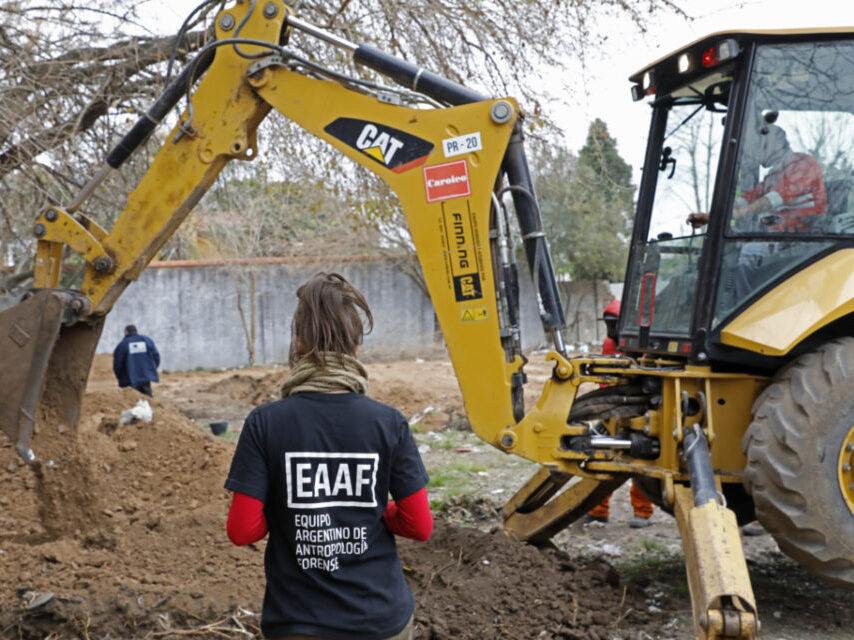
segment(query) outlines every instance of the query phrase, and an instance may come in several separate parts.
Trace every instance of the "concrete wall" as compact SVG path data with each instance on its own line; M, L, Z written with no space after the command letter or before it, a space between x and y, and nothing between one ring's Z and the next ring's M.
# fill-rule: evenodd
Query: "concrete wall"
M224 266L150 266L124 293L108 316L97 353L109 353L122 337L125 324L132 324L155 341L162 355L162 368L169 370L245 366L249 360L242 320L238 306L238 294L247 319L250 313L250 279L254 273L257 310L256 364L286 363L290 341L290 323L296 304L295 290L309 277L320 270L340 272L363 292L371 305L375 323L374 331L365 338L365 347L395 346L402 351L433 343L434 325L432 306L410 278L386 262L352 262L333 264L309 263L260 263Z
M566 320L566 328L563 333L568 345L601 344L606 336L605 324L601 319L604 308L615 296L608 281L598 280L596 281L561 282L557 283L563 301Z
M319 271L337 271L347 278L364 293L372 309L375 322L374 331L365 338L364 353L388 358L407 357L442 350L441 336L437 334L432 304L411 278L387 262L378 260L325 262L305 262L261 260L242 264L220 265L153 263L122 295L108 316L97 353L110 353L122 338L124 326L132 324L155 341L162 355L162 370L180 370L245 366L249 360L238 303L238 290L245 314L250 314L250 275L254 273L257 308L256 364L286 363L290 341L290 323L295 307L295 291L307 278ZM605 327L600 327L601 310L608 301L607 286L599 283L592 292L576 283L561 284L568 307L568 342L602 342ZM523 349L531 349L546 346L535 303L529 276L524 272L520 274Z

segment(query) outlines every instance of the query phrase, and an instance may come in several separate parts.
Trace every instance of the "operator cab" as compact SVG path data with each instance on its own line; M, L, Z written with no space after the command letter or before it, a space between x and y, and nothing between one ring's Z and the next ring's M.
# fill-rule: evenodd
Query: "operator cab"
M631 76L633 98L650 100L652 115L622 305L620 348L630 354L652 354L720 365L738 364L773 370L821 333L836 332L854 307L833 298L826 292L805 290L784 292L782 288L793 276L830 255L854 247L854 197L849 197L854 180L854 33L839 31L720 33L702 39ZM759 314L768 318L773 298L822 307L821 319L780 339L785 346L763 343L762 333L774 332L780 323L760 327Z

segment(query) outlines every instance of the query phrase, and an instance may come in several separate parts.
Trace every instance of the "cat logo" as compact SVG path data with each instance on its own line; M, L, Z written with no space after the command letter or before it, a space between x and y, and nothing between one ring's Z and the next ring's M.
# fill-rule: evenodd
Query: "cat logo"
M434 145L427 141L397 129L373 122L350 118L339 118L325 127L325 132L396 173L401 173L424 164Z

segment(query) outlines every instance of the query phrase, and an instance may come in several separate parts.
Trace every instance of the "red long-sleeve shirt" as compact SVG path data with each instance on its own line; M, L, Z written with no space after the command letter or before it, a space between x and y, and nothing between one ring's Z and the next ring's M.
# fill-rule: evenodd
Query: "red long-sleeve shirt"
M802 231L808 229L806 218L813 215L826 213L828 204L823 174L820 164L811 156L801 153L791 153L780 168L771 172L753 189L742 194L742 198L749 204L763 197L767 197L771 205L771 211L781 216L782 223L768 228L773 231Z
M262 539L268 532L266 518L263 511L264 503L256 498L234 491L232 501L227 520L227 533L229 538L235 545L242 546Z
M420 541L426 541L432 532L433 520L425 487L418 492L398 501L389 501L383 519L387 527L396 535ZM235 491L227 520L227 533L230 540L236 545L241 546L255 542L263 538L268 531L263 502L255 498Z
M389 501L383 516L384 521L389 529L396 535L423 542L427 540L432 532L433 526L433 519L430 511L426 488L422 488L418 492L398 501Z

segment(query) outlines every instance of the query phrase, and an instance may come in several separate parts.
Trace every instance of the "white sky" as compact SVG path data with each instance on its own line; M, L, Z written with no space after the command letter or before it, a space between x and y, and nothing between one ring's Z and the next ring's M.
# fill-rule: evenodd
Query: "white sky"
M584 143L590 121L599 116L607 123L611 135L616 138L621 155L635 170L637 185L649 124L650 111L645 102L632 102L628 77L647 65L697 39L717 31L851 26L854 31L854 2L848 0L674 0L694 19L690 21L670 15L651 16L647 34L628 33L625 25L615 26L623 32L617 37L610 37L606 49L590 63L590 75L585 91L580 91L572 100L554 111L554 117L566 132L565 145L576 152Z
M643 155L648 126L649 108L643 103L632 103L628 77L649 63L705 35L724 30L825 27L854 26L854 3L850 0L673 0L694 18L690 21L662 12L648 17L648 32L642 35L633 30L624 20L606 24L610 35L602 52L589 52L587 76L579 84L579 90L566 97L558 97L549 104L550 115L564 130L566 137L558 142L577 152L584 143L589 123L598 116L607 123L611 135L616 138L621 155L635 170L637 183L639 179L638 172ZM185 17L201 0L149 0L141 15L143 23L159 33L176 31ZM518 19L525 19L523 10Z

